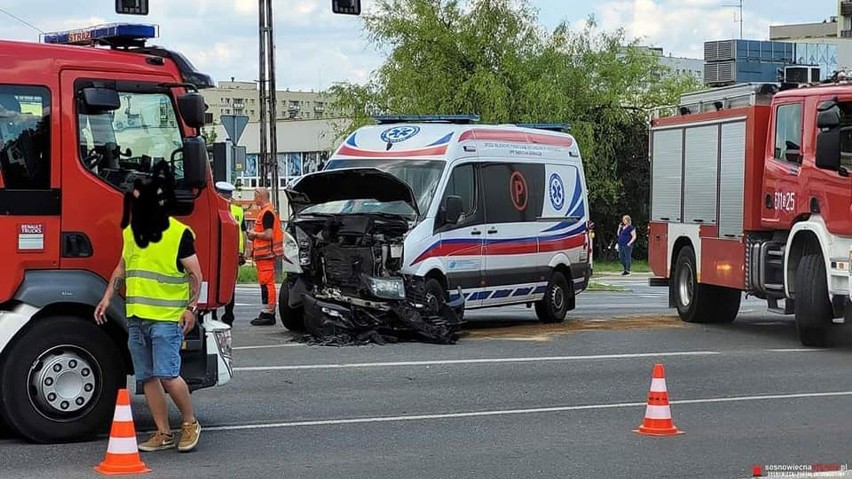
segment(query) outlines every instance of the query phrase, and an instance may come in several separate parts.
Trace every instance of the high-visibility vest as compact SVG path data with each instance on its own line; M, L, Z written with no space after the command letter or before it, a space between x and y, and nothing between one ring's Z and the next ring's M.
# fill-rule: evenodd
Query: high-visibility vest
M245 249L245 240L244 235L242 230L244 218L244 210L239 205L232 203L230 207L231 212L235 219L238 225L239 245L239 252L240 254L244 253Z
M255 260L273 259L284 255L283 236L283 231L271 204L266 204L259 212L256 218L253 231L257 233L262 233L266 230L263 225L263 218L268 211L274 215L273 229L273 237L272 241L256 238L252 242L252 255Z
M185 231L189 230L194 235L193 230L174 218L169 218L169 227L163 232L161 241L154 243L149 243L147 247L141 248L136 244L130 227L125 228L123 232L124 247L122 256L125 264L126 278L126 317L136 316L142 319L161 321L179 321L188 304L190 293L189 275L179 270L176 263L181 239Z

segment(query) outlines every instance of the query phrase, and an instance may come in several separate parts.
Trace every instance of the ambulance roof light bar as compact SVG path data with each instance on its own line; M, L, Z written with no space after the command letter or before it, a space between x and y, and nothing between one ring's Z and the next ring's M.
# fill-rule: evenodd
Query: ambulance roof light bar
M381 125L399 123L441 123L464 124L469 124L480 121L480 116L473 114L468 115L382 115L373 117L376 122Z
M158 37L158 26L149 24L116 23L93 26L83 29L46 33L42 35L42 42L50 44L75 45L106 45L114 47L144 46L146 40Z
M570 130L570 124L566 123L520 123L515 126L521 127L537 129L553 131L558 132L568 133Z

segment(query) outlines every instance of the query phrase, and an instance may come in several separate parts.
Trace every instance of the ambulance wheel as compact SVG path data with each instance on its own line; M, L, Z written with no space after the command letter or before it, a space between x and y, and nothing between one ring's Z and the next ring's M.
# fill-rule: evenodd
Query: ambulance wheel
M27 440L42 443L54 443L90 439L108 427L112 418L118 389L124 386L126 375L121 353L112 338L90 320L63 316L40 318L20 337L13 343L0 370L0 401L4 406L1 412L10 426Z
M829 296L827 287L825 265L820 254L807 254L801 258L795 279L795 320L800 341L804 346L821 347L828 345L828 329L832 325L833 309Z
M440 312L441 304L448 302L448 295L441 282L434 278L430 278L426 280L424 287L424 296L426 304L429 309L433 314L437 314Z
M679 316L684 322L693 323L714 323L718 324L731 322L735 320L739 310L742 295L739 290L711 285L698 283L696 261L693 247L688 246L681 249L675 264L672 286L676 306Z
M544 323L558 323L563 322L569 309L569 304L572 299L571 293L568 282L564 274L559 271L555 271L552 275L549 283L545 291L545 295L543 299L535 303L535 308L536 314L539 320Z
M290 284L285 281L280 288L278 302L279 315L281 319L283 326L287 329L294 332L305 332L306 328L304 322L304 308L300 307L293 308L289 306Z

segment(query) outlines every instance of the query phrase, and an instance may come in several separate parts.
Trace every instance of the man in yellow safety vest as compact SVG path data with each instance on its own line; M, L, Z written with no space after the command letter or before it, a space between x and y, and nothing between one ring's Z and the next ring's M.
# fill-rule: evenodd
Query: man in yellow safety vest
M196 326L197 306L201 292L202 274L194 243L195 236L193 230L168 214L168 206L173 198L172 180L168 171L164 182L158 176L170 167L163 162L156 167L151 180L136 180L132 191L126 194L123 217L121 221L123 242L122 255L102 299L95 310L95 321L102 326L107 320L106 311L114 294L124 282L126 289L125 298L128 327L128 343L136 379L142 382L146 399L157 429L138 449L144 451L156 451L173 448L176 444L170 428L165 390L179 409L183 421L177 449L182 452L193 450L198 443L201 428L194 414L187 383L180 377L181 365L180 351L185 335Z

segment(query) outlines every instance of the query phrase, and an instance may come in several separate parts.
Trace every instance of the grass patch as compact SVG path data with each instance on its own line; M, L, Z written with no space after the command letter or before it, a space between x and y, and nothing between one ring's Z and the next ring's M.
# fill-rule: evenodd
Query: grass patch
M624 292L629 291L629 288L624 287L615 285L612 285L595 281L590 281L586 291L611 292Z
M239 284L257 284L257 272L256 268L252 265L243 265L239 267L237 282ZM286 276L284 273L279 273L276 279L276 283L280 284Z
M595 273L619 273L623 271L622 265L618 262L604 262L594 261L594 269ZM652 272L647 262L643 260L634 260L631 265L631 272L645 273Z

